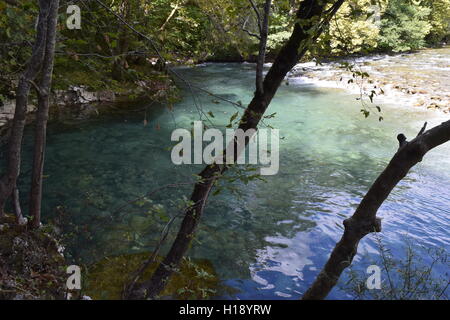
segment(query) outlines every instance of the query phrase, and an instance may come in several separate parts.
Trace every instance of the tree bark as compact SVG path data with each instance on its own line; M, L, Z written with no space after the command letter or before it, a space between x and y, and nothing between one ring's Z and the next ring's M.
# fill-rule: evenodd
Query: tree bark
M127 78L127 74L126 71L128 67L127 55L119 56L129 51L128 50L129 46L130 39L129 41L130 34L128 28L122 25L119 28L119 36L118 43L114 51L118 58L114 60L112 71L112 75L115 80L121 81ZM122 1L119 7L119 12L121 16L125 18L125 20L129 20L132 15L133 6L130 0L122 0Z
M295 24L293 32L290 38L281 50L263 82L263 93L256 93L241 119L239 127L245 131L249 129L256 129L258 124L284 78L306 52L309 46L320 34L323 27L341 6L344 0L331 1L315 0L303 0L300 5L297 15L298 22ZM165 259L158 266L150 280L144 282L137 288L127 288L124 293L124 298L132 299L155 298L164 288L175 267L179 266L181 260L190 246L214 182L225 172L227 166L214 163L205 167L200 174L201 180L195 184L190 200L194 204L187 209L179 231L175 240ZM332 9L325 11L326 6L332 4Z
M40 0L39 3L40 10L38 20L36 40L33 47L32 54L28 62L26 69L20 78L16 94L16 100L15 111L11 133L8 143L7 163L5 173L0 179L0 217L4 212L4 207L7 200L10 196L16 184L17 178L20 173L21 152L23 133L26 121L26 117L28 98L31 84L39 72L43 61L47 30L47 19L49 12L49 1L44 0Z
M39 85L36 89L38 93L38 106L36 123L34 141L34 151L31 186L30 197L30 216L33 217L32 224L33 228L38 228L41 223L41 212L42 190L43 171L44 163L46 140L46 133L49 109L49 95L51 87L56 41L56 33L58 14L59 0L52 0L50 6L48 20L46 44L42 72Z
M27 223L27 219L23 217L20 202L19 191L17 187L18 186L15 186L12 195L12 204L16 219L17 224L21 225L25 225Z
M271 5L271 0L266 0L264 8L264 14L260 29L260 34L259 51L256 68L256 87L257 95L261 95L263 92L263 71L265 59L266 50L268 33L269 17Z
M351 218L344 220L345 231L341 239L336 245L323 269L319 274L311 286L305 293L302 298L304 300L313 300L324 299L336 284L341 274L351 263L356 254L359 241L371 232L381 232L381 220L375 216L379 208L394 188L406 175L413 166L420 162L426 153L432 149L450 140L450 121L446 121L440 125L423 133L423 129L415 139L410 142L399 139L400 143L400 147L385 169L376 180L362 200Z

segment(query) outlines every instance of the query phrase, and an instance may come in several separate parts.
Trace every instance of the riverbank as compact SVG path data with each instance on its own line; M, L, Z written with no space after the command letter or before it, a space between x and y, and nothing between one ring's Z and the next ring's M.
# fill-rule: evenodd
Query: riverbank
M66 281L66 275L65 270L67 265L63 253L63 248L52 234L49 227L43 227L38 230L29 230L27 225L17 225L13 216L6 215L0 219L0 300L8 300L65 299L66 295L65 283Z
M110 90L93 90L87 85L72 85L65 89L57 89L53 91L50 97L50 120L61 120L61 118L67 118L86 119L93 116L97 116L101 113L108 112L108 110L114 110L117 105L125 105L132 104L137 101L159 101L161 100L171 102L176 99L176 89L171 79L163 74L159 74L151 79L147 79L133 83L128 83ZM15 109L15 99L7 99L0 102L0 144L4 143L11 127ZM37 103L36 98L31 97L27 109L27 123L31 123L34 119L34 115Z
M393 55L375 55L367 57L351 58L320 64L313 62L299 63L288 76L288 81L293 81L313 84L324 87L342 88L357 94L363 94L367 100L373 89L375 93L373 97L374 103L384 103L399 104L403 106L431 109L448 114L450 110L450 47L434 49L426 49L413 53Z
M325 63L307 62L297 64L287 77L287 82L297 82L325 87L341 88L357 94L362 94L367 101L371 91L375 92L373 99L374 103L390 103L410 107L416 107L436 110L447 114L450 113L450 89L448 85L450 81L450 47L433 49L426 49L413 53L393 55L380 54L366 57L344 58L340 60ZM52 106L51 111L52 115L72 113L78 118L88 117L99 114L99 108L115 104L119 102L131 102L144 99L151 100L165 95L167 100L172 100L175 87L173 82L164 74L153 71L146 79L132 83L117 85L109 90L93 90L91 81L85 77L77 80L79 84L70 86L66 88L54 90L51 99ZM0 107L0 144L4 141L14 115L15 101L9 98ZM32 99L28 107L29 121L32 121L36 103ZM192 65L193 61L185 61L185 65ZM267 68L272 64L266 63ZM361 74L367 75L362 78Z

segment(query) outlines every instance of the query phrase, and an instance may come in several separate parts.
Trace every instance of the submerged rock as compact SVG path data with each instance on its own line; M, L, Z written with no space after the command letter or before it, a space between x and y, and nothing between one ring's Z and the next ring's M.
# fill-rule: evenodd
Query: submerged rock
M83 285L85 294L94 299L121 299L122 292L124 287L129 281L132 274L141 267L144 262L150 257L150 253L139 253L135 254L128 254L111 257L106 257L88 268L86 281ZM178 272L173 274L161 296L173 299L205 299L214 295L220 290L227 289L221 283L211 263L207 260L196 260L184 259ZM144 274L143 280L148 280L156 268L157 264L153 263Z

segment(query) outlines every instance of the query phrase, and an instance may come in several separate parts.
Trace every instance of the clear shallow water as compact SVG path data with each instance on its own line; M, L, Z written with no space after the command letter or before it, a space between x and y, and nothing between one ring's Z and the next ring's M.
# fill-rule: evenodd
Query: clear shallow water
M446 120L431 112L383 106L384 121L380 123L375 116L365 119L360 115L360 106L353 96L341 90L292 83L282 86L267 113L277 112L276 118L264 121L280 131L280 170L277 176L266 177L267 182L256 181L249 184L235 183L234 187L242 193L240 198L227 191L210 198L195 244L189 253L192 257L210 259L223 282L239 291L235 294L220 295L221 298L258 299L295 299L301 296L317 274L342 233L341 221L350 215L372 182L385 166L397 148L396 134L403 132L408 137L415 136L425 120L432 126ZM170 160L170 135L173 129L181 127L189 128L192 121L200 119L189 92L185 90L183 100L175 105L173 113L161 106L153 106L147 111L148 125L143 125L145 104L135 106L139 111L103 116L82 121L69 121L51 124L49 130L44 197L45 220L59 219L75 235L68 249L78 264L99 261L103 256L150 250L158 237L165 220L145 213L149 205L132 205L116 214L114 210L128 201L165 184L193 181L192 174L198 173L202 166L174 166ZM445 145L429 153L425 158L392 193L378 213L383 219L382 239L395 255L402 257L405 234L419 244L450 249L449 215L450 211L450 145ZM180 68L179 72L193 83L234 101L241 100L244 106L250 101L253 89L254 66L246 64L215 64L190 68ZM197 95L196 101L206 111L214 112L213 123L223 129L236 109L227 103L214 103L212 96ZM165 206L171 216L177 213L176 200L191 194L192 186L180 186L163 190L151 196L154 202ZM378 251L373 235L361 241L359 252L375 258ZM25 150L24 172L28 171L31 148L28 134ZM370 264L360 253L354 261L355 267L365 269ZM337 287L328 297L342 299L351 298ZM436 269L437 275L444 275L448 270ZM23 185L28 180L24 174Z

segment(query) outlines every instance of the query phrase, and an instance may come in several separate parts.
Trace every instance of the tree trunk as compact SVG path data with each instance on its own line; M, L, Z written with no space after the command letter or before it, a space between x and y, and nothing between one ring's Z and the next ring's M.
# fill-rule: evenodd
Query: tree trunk
M245 131L249 129L256 129L258 124L284 78L306 52L310 43L314 41L320 35L322 28L332 17L345 0L330 1L312 0L303 0L300 5L297 15L298 22L295 24L293 32L288 42L284 45L264 80L262 93L255 92L255 95L246 110L241 120L239 127ZM204 209L210 192L215 182L226 169L224 165L213 164L206 167L200 174L201 180L195 184L190 200L194 204L187 209L178 234L172 246L164 260L159 265L150 280L146 281L135 290L128 288L124 293L124 297L133 299L148 298L155 298L164 288L175 267L178 267L182 258L188 250ZM325 7L332 2L332 8L325 13Z
M264 13L263 20L261 23L260 35L259 50L256 69L256 90L258 95L263 93L263 71L265 59L266 50L268 33L269 17L271 5L271 0L266 0L264 8Z
M359 241L371 232L381 232L381 220L376 217L377 211L393 189L406 175L413 166L420 162L425 154L432 149L450 140L450 121L448 121L424 133L420 132L418 136L410 142L399 139L400 143L399 149L385 169L376 180L362 200L352 217L344 221L345 230L341 239L336 245L323 269L319 274L312 285L305 293L302 298L304 300L313 300L324 299L336 284L341 274L351 263L356 254Z
M28 62L26 69L20 78L16 94L16 102L15 111L11 133L8 142L7 165L4 175L0 179L0 216L3 215L5 203L10 196L16 184L17 179L20 173L21 152L23 133L26 121L26 117L28 98L31 84L39 72L44 57L47 29L47 19L49 12L49 1L44 0L40 0L39 3L40 10L38 20L36 40L33 47L32 54Z
M20 203L19 191L17 187L18 186L16 186L13 191L11 199L12 199L12 204L16 219L17 224L21 225L25 225L27 223L27 219L23 217L23 216Z
M127 79L127 74L126 70L128 69L127 55L126 54L129 49L129 40L130 34L128 28L122 25L119 28L119 37L117 45L114 51L118 57L114 61L112 72L112 77L118 81L122 81ZM128 21L132 15L132 10L133 10L131 1L127 0L123 0L119 7L119 13L124 19Z
M34 142L34 151L31 186L30 197L30 216L33 217L32 224L33 228L39 228L41 221L41 209L43 172L46 140L46 132L49 109L49 95L51 87L56 41L56 33L58 14L59 0L52 0L50 6L50 10L48 18L47 37L46 42L45 53L41 78L37 89L38 95L38 106Z

